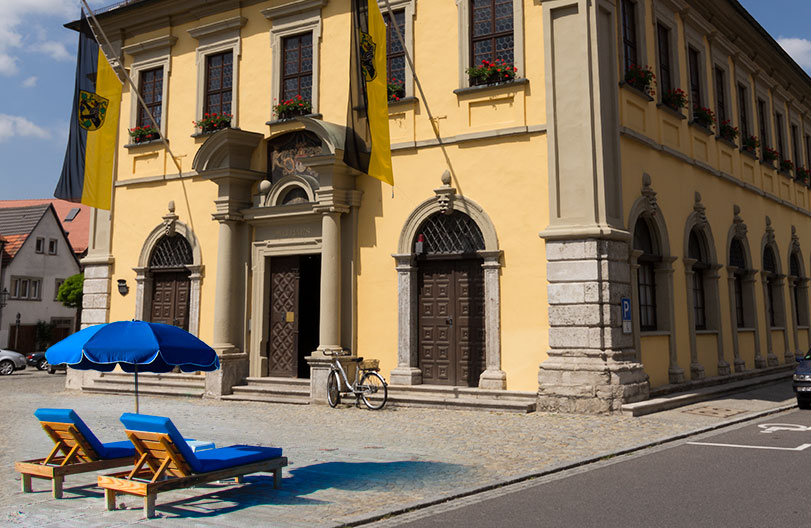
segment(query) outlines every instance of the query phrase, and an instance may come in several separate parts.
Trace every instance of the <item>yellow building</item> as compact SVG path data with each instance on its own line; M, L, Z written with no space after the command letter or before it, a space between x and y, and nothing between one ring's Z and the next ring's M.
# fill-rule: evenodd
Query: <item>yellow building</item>
M132 140L127 130L149 124L131 89L124 86L112 212L95 211L86 266L84 324L136 318L182 325L214 346L224 368L206 376L205 392L212 397L246 397L287 385L304 386L306 401L324 401L327 354L338 349L376 359L399 401L449 401L482 406L497 398L513 399L519 407L602 413L649 397L651 390L677 390L708 379L720 382L784 370L809 343L808 300L802 245L811 246L807 173L788 165L811 166L811 81L735 0L380 0L388 24L389 116L395 184L392 188L343 164L349 70L350 0L145 0L123 3L97 15L118 57L157 120L176 160L158 139ZM306 116L278 113L273 106L299 95L311 104ZM90 388L100 381L94 374L71 372L69 386ZM482 60L514 65L504 78L489 77ZM778 151L776 162L766 162L749 136ZM210 116L230 113L230 128L209 130ZM385 8L388 3L404 39L404 51ZM415 64L419 84L406 64L406 50Z

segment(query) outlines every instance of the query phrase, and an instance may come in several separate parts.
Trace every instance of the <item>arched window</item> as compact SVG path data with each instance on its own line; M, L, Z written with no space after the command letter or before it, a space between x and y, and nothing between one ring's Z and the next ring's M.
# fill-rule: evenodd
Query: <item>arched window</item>
M309 197L306 191L302 187L294 186L287 192L285 194L281 201L280 200L281 205L288 205L305 203L309 203Z
M766 297L767 319L771 327L777 326L777 318L775 302L776 290L776 277L777 271L775 254L770 246L765 246L763 254L763 268L766 273Z
M638 265L637 285L638 289L638 303L640 322L640 330L645 331L652 331L657 330L656 287L656 280L655 269L656 265L661 259L649 222L646 218L641 217L637 220L634 230L634 249L642 252L637 261Z
M432 215L423 223L418 232L416 243L423 243L421 254L448 255L473 254L485 248L484 240L481 230L471 217L459 211L453 211L450 215L438 213Z
M156 245L149 259L149 265L150 269L165 269L180 268L193 263L193 256L191 247L186 238L180 235L162 237Z
M746 260L744 247L742 241L738 238L733 238L730 248L729 266L736 268L733 273L734 279L734 288L735 308L737 328L741 328L746 326L746 314L744 308L744 281L746 274Z
M705 275L709 265L709 260L707 256L706 243L703 235L695 229L690 232L688 248L688 257L696 261L692 266L693 274L692 280L694 320L694 325L696 330L707 330L706 305L705 282Z
M796 326L808 326L807 297L807 290L803 285L804 281L800 251L795 251L791 254L789 263L790 286L792 301L794 308L794 321Z

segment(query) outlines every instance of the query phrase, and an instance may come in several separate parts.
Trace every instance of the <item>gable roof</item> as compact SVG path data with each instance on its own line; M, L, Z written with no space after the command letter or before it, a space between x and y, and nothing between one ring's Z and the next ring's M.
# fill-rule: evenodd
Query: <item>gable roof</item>
M90 216L90 206L58 199L32 199L28 200L0 200L0 210L38 205L53 205L58 219L67 235L74 252L78 255L84 254L88 247ZM78 211L71 220L67 220L74 210Z
M6 208L0 208L0 234L6 238L7 242L2 251L2 262L5 265L12 260L32 231L37 225L45 213L51 208L50 204L26 207Z

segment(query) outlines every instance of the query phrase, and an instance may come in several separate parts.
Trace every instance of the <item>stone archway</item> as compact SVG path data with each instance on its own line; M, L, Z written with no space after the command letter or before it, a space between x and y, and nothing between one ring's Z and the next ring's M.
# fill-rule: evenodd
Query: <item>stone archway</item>
M398 245L398 253L394 256L398 273L399 334L398 343L398 366L391 372L391 383L396 384L414 385L424 383L420 366L418 331L419 326L418 313L419 252L416 244L420 230L432 216L439 214L461 214L469 218L479 230L481 238L481 246L475 250L476 258L480 259L483 277L484 311L484 360L485 368L478 380L478 387L489 389L506 389L506 374L501 368L500 331L500 285L499 276L501 252L493 223L480 206L465 197L456 195L456 190L450 186L450 175L447 171L442 178L443 185L435 191L435 197L425 201L415 208L402 229Z
M160 268L168 269L183 268L187 272L188 288L188 312L185 316L187 323L187 330L194 335L199 335L200 297L200 288L203 268L199 244L196 237L188 225L180 221L174 211L174 202L170 200L167 214L163 216L163 222L151 231L142 247L137 267L133 268L136 273L136 300L135 317L142 320L151 320L152 301L155 285L155 269ZM181 257L182 263L178 261L176 266L172 266L174 257L170 256L160 259L165 266L156 265L156 250L162 248L171 251L170 245L181 247L181 251L188 251L188 255ZM166 244L171 237L181 237L186 244Z

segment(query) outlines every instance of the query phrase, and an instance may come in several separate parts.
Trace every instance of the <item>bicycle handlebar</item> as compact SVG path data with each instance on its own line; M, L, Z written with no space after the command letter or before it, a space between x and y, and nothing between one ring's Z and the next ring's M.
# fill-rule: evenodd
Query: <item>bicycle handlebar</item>
M334 350L330 351L325 350L323 355L330 356L349 356L352 354L351 351L347 350L340 350L338 351Z

